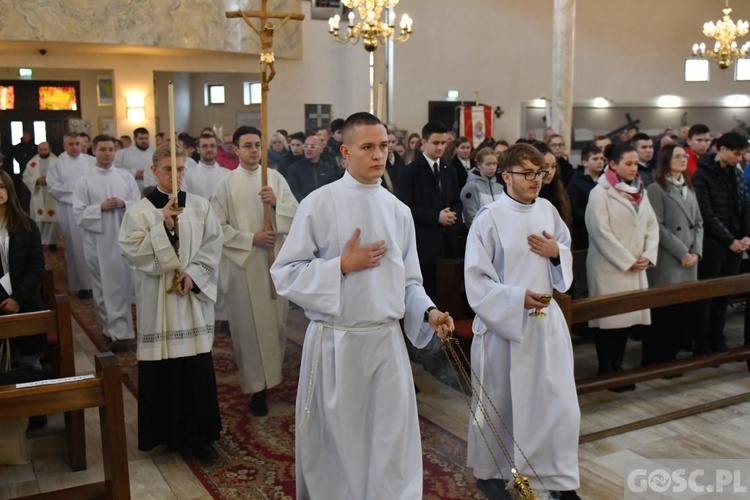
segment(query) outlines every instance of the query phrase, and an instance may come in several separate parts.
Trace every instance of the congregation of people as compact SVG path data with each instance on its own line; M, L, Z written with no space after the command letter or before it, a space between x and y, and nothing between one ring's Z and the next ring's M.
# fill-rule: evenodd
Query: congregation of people
M563 137L548 128L540 141L533 132L515 142L459 137L441 123L427 123L420 132L402 138L365 112L306 133L279 130L267 137L248 125L223 135L206 126L195 138L186 133L171 137L139 128L131 136L64 134L62 152L52 152L47 141L33 147L27 133L3 169L17 160L22 174L0 173L0 273L0 309L4 314L42 310L37 291L44 266L43 250L64 253L68 289L82 300L92 300L98 322L113 351L135 342L139 364L138 447L145 452L163 444L174 450L188 448L198 459L211 464L219 458L213 446L222 429L211 351L215 333L230 333L242 388L253 416L269 415L269 390L282 382L289 300L303 308L311 322L306 335L297 403L297 479L300 498L367 498L367 488L389 498L416 498L421 492L421 464L415 400L403 335L419 349L453 328L453 318L437 308L439 260L465 258L466 296L475 314L471 364L481 368L483 397L475 398L469 430L469 465L485 491L501 491L511 475L505 466L499 476L493 454L480 437L485 420L510 422L514 433L500 432L505 449L519 442L553 498L578 498L577 438L580 415L576 398L570 333L558 305L541 300L555 289L579 299L740 274L750 243L750 160L747 137L735 131L716 135L701 123L652 137L633 126L620 135L598 137L580 150L580 165L572 165ZM623 371L628 343L641 343L643 366L674 360L682 349L701 356L726 351L725 325L727 297L621 314L591 321L585 333L595 342L599 375ZM364 393L397 409L407 423L397 432L357 403ZM37 367L44 338L14 340L17 363ZM523 378L530 394L553 394L545 399L510 392L510 376ZM261 181L262 141L267 141L268 179ZM573 258L585 251L585 271L573 276ZM527 313L536 308L547 310L548 322L535 322ZM483 411L492 401L502 405L498 416ZM350 379L337 379L338 369L349 370ZM636 389L631 385L612 389L618 393ZM373 484L356 482L373 473ZM277 257L269 274L269 254ZM136 303L135 326L130 303Z

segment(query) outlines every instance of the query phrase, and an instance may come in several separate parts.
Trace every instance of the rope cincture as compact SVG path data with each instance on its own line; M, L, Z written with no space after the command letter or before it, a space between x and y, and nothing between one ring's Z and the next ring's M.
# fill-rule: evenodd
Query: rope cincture
M450 334L442 340L442 349L447 357L473 419L498 471L502 477L502 470L485 433L478 421L477 412L472 410L471 403L464 390L464 383L468 386L473 398L477 400L477 409L489 427L495 440L499 445L506 462L510 465L513 478L513 486L508 490L522 500L539 500L539 497L530 485L528 478L519 474L509 450L504 444L495 425L489 418L488 412L484 403L478 396L471 381L471 377L464 367L468 366L479 387L480 393L485 394L490 405L505 430L540 484L545 490L543 482L525 454L518 444L504 419L487 393L456 338Z

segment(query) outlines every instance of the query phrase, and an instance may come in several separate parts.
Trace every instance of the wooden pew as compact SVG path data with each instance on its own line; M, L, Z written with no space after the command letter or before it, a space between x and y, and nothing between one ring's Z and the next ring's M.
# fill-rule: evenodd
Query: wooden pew
M591 320L634 311L725 296L750 296L750 273L734 276L602 296L575 300L571 296L554 291L554 296L572 332L572 326ZM706 367L745 360L750 371L750 345L733 348L723 354L686 358L661 364L625 370L614 374L583 378L576 381L578 394L582 394L669 376ZM450 311L456 321L457 336L464 339L462 347L471 340L471 322L474 315L466 303L463 270L463 261L459 259L438 260L438 307ZM573 251L574 267L578 269L585 265L586 251ZM746 308L745 339L750 339L750 315Z
M94 407L99 407L104 470L104 481L62 490L23 497L27 499L102 499L123 500L130 499L129 478L125 431L121 370L115 355L109 352L96 354L96 378L22 388L14 386L0 386L0 418L16 418L42 414L78 411Z
M0 316L0 339L19 337L42 333L48 333L48 340L52 340L50 352L52 356L53 373L59 377L68 377L75 376L74 347L73 343L71 318L69 301L67 295L53 295L52 274L51 269L46 269L43 280L42 293L45 305L49 310L30 313ZM66 439L69 461L74 471L86 469L85 431L84 418L84 412L80 411L65 412Z

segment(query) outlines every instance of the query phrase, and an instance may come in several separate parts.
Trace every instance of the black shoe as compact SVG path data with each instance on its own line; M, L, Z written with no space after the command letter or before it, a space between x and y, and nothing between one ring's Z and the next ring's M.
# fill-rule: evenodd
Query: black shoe
M77 295L79 300L86 300L90 298L92 293L88 290L79 290Z
M192 448L192 454L199 460L206 465L210 465L214 463L218 460L219 456L218 454L211 444L206 444L202 445L194 445Z
M582 500L580 496L578 496L575 490L570 490L566 491L550 491L551 498L558 500Z
M250 410L251 414L258 417L262 417L268 415L268 408L266 400L266 391L265 389L261 391L253 394L251 398L250 405Z
M46 415L38 415L36 416L32 416L28 418L28 431L34 431L43 428L47 425L48 421Z
M626 392L633 391L637 388L635 384L629 384L627 385L626 385L609 389L609 391L617 393L622 393Z
M477 479L476 486L489 500L511 500L511 496L507 489L506 482L501 479Z

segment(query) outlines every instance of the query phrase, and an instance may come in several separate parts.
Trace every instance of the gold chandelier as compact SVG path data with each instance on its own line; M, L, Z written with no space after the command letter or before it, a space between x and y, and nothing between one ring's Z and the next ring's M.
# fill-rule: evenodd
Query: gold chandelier
M721 69L726 69L737 59L742 58L746 58L750 52L750 41L739 47L735 39L747 35L749 25L748 21L739 20L736 25L730 17L732 10L729 6L729 0L726 0L726 5L723 11L723 19L715 23L711 21L705 23L703 29L703 34L710 38L715 38L716 42L713 50L708 50L705 43L693 44L693 55L698 57L715 59Z
M351 10L348 15L349 23L345 33L341 35L339 27L341 16L337 14L329 19L329 32L335 40L341 43L351 42L356 45L362 38L365 51L374 52L379 46L379 39L384 41L393 36L395 31L395 14L388 15L388 10L396 6L400 0L342 0L343 5ZM412 32L413 20L405 13L401 18L399 35L393 39L402 43L408 40ZM353 11L355 8L358 12L361 21L354 22L355 15Z

